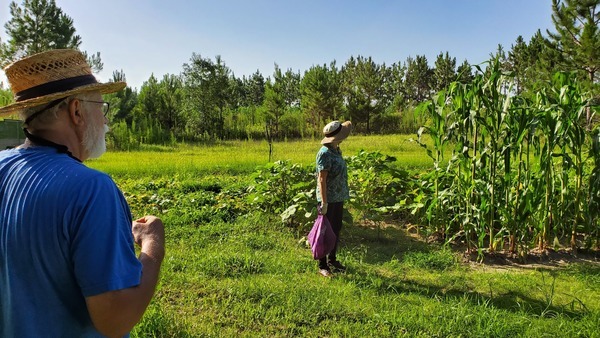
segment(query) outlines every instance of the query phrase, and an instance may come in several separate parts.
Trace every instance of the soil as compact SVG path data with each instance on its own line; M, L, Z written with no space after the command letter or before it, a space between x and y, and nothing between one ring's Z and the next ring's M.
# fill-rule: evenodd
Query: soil
M579 250L574 254L571 249L564 249L558 250L548 249L541 251L536 249L531 251L524 257L520 257L513 253L502 251L491 253L484 252L482 261L478 261L477 257L477 253L463 254L463 262L468 264L473 267L487 267L495 269L505 269L509 268L524 269L553 269L567 266L572 263L583 263L594 264L600 266L600 251L583 250Z
M481 259L479 259L477 252L468 253L465 245L461 244L450 245L454 251L461 254L463 263L475 268L484 268L504 270L509 269L553 269L567 266L571 263L586 263L600 266L600 250L586 250L580 249L575 252L569 248L559 249L558 250L550 249L543 250L535 249L530 250L526 255L522 256L506 251L498 251L491 253L484 251ZM432 236L425 238L417 234L416 227L410 224L401 224L384 222L379 225L383 228L391 227L398 229L403 229L406 234L414 240L430 243L442 244L444 240L440 237ZM371 227L375 226L372 224L362 224Z

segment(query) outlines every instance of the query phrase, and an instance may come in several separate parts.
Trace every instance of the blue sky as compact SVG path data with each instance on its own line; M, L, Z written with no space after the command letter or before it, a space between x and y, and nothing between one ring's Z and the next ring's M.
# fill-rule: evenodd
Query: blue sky
M553 31L550 0L366 0L359 1L325 0L288 1L284 0L171 0L167 1L149 0L56 0L57 5L73 19L75 28L82 39L82 49L91 52L100 52L104 65L104 71L97 75L103 82L110 78L114 70L123 70L130 86L138 88L153 74L159 79L166 74L179 74L194 53L213 60L218 54L237 77L247 76L259 70L265 77L272 76L275 62L282 69L303 72L313 65L327 64L335 60L340 67L351 56L371 56L375 62L389 64L405 61L408 56L425 55L432 66L438 53L448 51L451 57L456 57L458 65L465 59L472 64L482 63L501 43L507 51L520 34L527 42L539 28L545 34L546 29ZM11 18L8 9L9 0L0 0L0 38L6 39L4 24Z

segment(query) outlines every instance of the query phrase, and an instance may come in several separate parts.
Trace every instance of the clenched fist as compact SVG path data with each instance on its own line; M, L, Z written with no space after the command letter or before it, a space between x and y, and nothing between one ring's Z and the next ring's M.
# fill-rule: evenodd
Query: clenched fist
M164 226L161 220L154 216L149 215L138 219L132 222L132 232L134 237L135 243L139 245L142 249L142 251L148 251L158 258L162 259L164 256L164 251L165 237Z

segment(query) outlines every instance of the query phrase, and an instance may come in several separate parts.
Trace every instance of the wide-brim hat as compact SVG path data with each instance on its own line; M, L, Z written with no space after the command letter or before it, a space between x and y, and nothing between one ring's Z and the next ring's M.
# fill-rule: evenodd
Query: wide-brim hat
M17 112L23 109L34 107L76 94L91 92L98 92L105 94L116 92L121 90L126 86L126 82L115 82L101 83L96 80L85 57L80 51L72 49L56 49L32 55L17 61L7 66L4 70L13 94L15 103L0 107L0 116Z
M347 121L341 124L339 121L334 121L329 123L324 127L323 132L325 137L321 140L321 144L325 144L342 141L348 137L352 129L351 121Z

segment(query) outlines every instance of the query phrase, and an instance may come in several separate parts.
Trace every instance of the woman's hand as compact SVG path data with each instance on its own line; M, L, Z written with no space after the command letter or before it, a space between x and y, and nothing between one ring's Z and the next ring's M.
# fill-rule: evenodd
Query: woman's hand
M319 212L323 215L326 215L327 214L328 204L329 203L322 203L321 206L321 212Z

